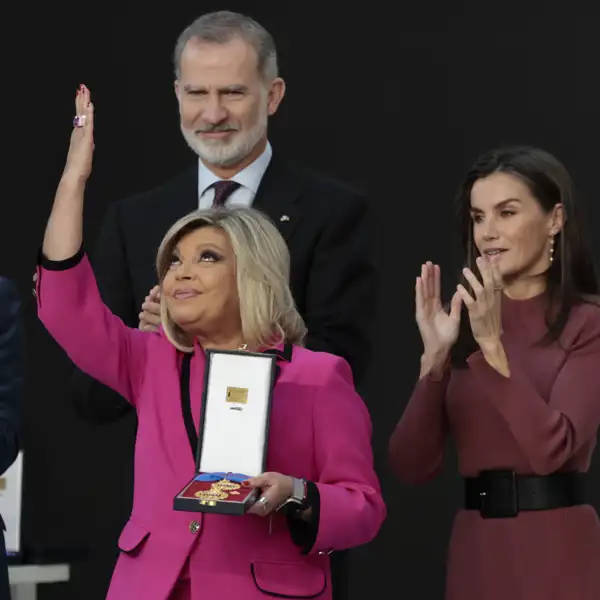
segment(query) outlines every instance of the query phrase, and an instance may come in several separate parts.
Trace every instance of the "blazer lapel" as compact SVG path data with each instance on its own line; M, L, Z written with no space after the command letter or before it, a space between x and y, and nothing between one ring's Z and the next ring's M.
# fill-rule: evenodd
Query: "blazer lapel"
M300 196L300 184L285 163L273 156L269 165L262 179L252 206L267 215L275 224L284 238L287 242L295 229L301 216L300 206L298 201Z

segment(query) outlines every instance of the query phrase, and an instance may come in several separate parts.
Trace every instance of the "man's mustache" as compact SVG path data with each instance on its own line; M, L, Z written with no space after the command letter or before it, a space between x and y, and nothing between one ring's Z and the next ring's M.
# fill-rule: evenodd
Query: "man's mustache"
M237 128L225 123L225 124L208 125L203 127L196 130L196 133L209 133L230 132L237 131Z

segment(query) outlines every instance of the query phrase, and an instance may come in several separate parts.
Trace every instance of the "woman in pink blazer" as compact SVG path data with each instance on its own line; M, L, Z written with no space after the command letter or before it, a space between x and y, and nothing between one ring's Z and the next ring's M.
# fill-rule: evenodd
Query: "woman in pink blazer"
M161 290L162 326L158 334L128 328L102 304L89 261L82 250L83 193L91 170L93 150L93 110L88 89L81 87L76 98L77 115L66 165L47 226L36 280L38 313L46 328L79 368L125 396L137 410L138 424L135 453L135 482L132 514L117 543L121 551L107 597L111 600L173 600L209 598L259 600L269 596L330 599L329 552L363 545L374 538L387 514L372 461L370 419L365 406L354 389L351 372L344 359L303 349L304 323L295 308L288 285L289 257L285 243L269 220L253 210L197 212L178 221L165 236L156 261ZM276 352L279 372L273 395L266 473L247 481L263 495L244 517L173 511L173 500L195 471L194 440L198 430L204 367L204 348L239 349ZM180 388L183 361L189 366L189 390ZM298 502L285 504L292 496ZM184 416L187 401L188 424Z

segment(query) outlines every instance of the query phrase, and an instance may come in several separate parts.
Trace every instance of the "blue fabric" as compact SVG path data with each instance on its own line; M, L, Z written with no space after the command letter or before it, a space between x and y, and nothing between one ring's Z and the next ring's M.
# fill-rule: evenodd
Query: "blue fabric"
M251 477L243 474L235 473L215 472L217 473L203 473L195 477L193 481L218 481L224 479L235 482L241 482L246 480Z

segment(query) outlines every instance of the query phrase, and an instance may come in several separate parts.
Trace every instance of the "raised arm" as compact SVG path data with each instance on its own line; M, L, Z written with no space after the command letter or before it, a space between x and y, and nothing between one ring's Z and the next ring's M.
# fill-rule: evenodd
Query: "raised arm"
M56 195L45 233L37 281L38 315L50 333L78 367L96 379L109 386L133 403L143 375L146 350L145 333L127 328L102 302L91 267L82 249L82 231L84 192L91 170L94 144L93 137L94 115L89 92L83 85L77 93L76 106L77 114L84 122L74 128L66 164Z
M352 373L346 361L337 357L333 358L328 378L321 387L314 404L314 438L316 463L318 478L315 483L318 490L319 504L318 527L316 539L310 553L322 551L341 550L358 546L370 542L377 534L386 516L386 508L382 498L378 479L374 469L371 442L371 420L365 404L354 389Z
M119 203L113 202L110 206L104 219L94 251L90 258L102 299L106 306L129 327L134 328L138 325L138 318L131 278L125 257L124 242L121 231L120 214L118 210ZM123 397L77 368L74 368L71 380L71 386L73 402L76 413L84 421L94 424L108 424L116 421L133 410L131 406Z
M447 368L436 376L430 373L421 378L417 383L410 399L389 441L389 453L391 469L402 482L413 485L426 483L436 477L442 469L446 436L448 431L448 425L444 403L445 395L451 369Z
M75 256L82 249L83 227L83 214L84 194L87 181L91 173L94 148L93 116L94 108L91 102L89 90L81 85L76 94L76 116L65 167L56 194L51 214L46 227L42 251L45 258L54 263L65 261Z
M429 262L423 264L415 285L415 297L416 319L424 346L419 380L407 406L389 442L391 468L401 480L409 484L425 483L435 477L442 468L445 442L448 426L444 404L446 389L450 377L449 358L450 349L456 341L460 322L460 297L455 293L448 313L443 309L440 297L441 279L439 266Z

